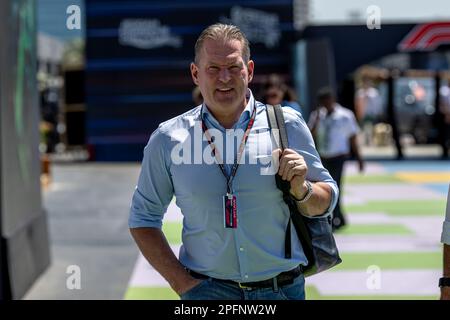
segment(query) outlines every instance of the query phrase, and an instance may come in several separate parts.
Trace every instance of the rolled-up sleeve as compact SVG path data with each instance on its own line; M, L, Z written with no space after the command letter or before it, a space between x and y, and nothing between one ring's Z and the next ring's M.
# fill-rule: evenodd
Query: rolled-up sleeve
M170 167L170 159L167 152L165 143L165 137L159 128L152 133L148 143L144 149L143 159L137 185L135 189L131 202L128 223L130 228L149 227L161 228L163 217L173 196L174 191L169 169Z
M315 147L314 141L311 133L301 114L295 111L291 111L285 115L289 139L289 147L303 156L308 167L306 179L312 182L323 182L328 184L331 189L331 200L330 205L324 214L308 218L321 218L331 216L338 200L339 192L338 186L331 176L326 168L322 164L318 153Z
M443 226L441 238L441 242L445 244L450 245L450 184L447 198L446 211L446 216Z

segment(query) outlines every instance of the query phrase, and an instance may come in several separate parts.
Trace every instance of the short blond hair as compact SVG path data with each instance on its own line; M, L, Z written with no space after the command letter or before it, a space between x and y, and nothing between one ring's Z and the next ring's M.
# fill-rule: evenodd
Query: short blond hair
M250 59L250 52L249 41L241 30L237 27L233 25L228 24L216 23L204 29L198 38L195 45L195 55L194 62L198 65L198 58L200 54L201 49L203 48L203 44L206 39L219 40L226 42L232 40L239 40L242 44L242 56L245 63L247 63Z

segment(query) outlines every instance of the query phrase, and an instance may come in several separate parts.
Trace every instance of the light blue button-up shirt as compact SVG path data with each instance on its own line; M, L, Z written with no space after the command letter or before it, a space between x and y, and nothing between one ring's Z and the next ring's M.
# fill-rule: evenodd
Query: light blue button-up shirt
M164 215L174 195L183 215L182 245L179 256L180 262L187 268L215 278L246 282L259 281L273 277L282 272L293 269L300 264L306 265L307 261L294 228L291 228L292 258L285 259L285 234L290 210L283 200L282 193L276 186L274 170L270 170L272 151L278 147L269 130L265 104L255 101L249 89L247 106L232 129L224 129L205 106L198 106L187 112L160 124L152 134L144 151L141 171L130 208L129 228L148 227L161 228ZM289 140L289 147L303 156L308 166L307 179L314 182L319 181L328 183L332 190L332 202L325 215L331 214L337 202L338 190L336 183L322 165L309 130L300 113L286 106L284 112ZM226 193L226 180L211 153L211 148L202 133L201 124L202 117L209 129L216 129L215 143L222 157L226 170L229 174L243 134L233 139L236 128L245 131L254 107L256 110L256 118L249 136L232 185L237 205L238 226L234 229L224 227L223 197Z

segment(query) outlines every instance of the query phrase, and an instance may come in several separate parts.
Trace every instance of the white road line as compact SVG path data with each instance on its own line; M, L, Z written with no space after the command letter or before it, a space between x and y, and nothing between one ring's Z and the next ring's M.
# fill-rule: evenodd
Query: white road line
M396 200L411 200L412 197L415 200L442 200L443 198L442 194L427 188L414 184L400 184L360 184L351 184L344 187L346 194L343 199L344 203L349 203L353 199L357 199L365 201L365 202L373 200L385 201Z
M381 270L380 275L379 290L375 285L377 281L373 281L373 275L362 271L339 271L335 272L331 271L326 272L307 278L306 284L313 285L316 287L321 295L405 295L409 296L432 295L438 295L439 293L437 282L442 272L441 270Z
M415 236L389 235L336 235L335 238L340 253L372 253L395 252L436 252L441 250L441 244L434 239L422 238Z
M183 216L180 209L175 203L175 201L172 201L169 205L166 213L164 217L164 221L173 222L180 222L183 220Z
M393 217L385 213L379 212L375 212L371 213L355 213L347 214L347 220L349 225L372 224L390 224L394 223L393 221Z
M165 279L149 264L142 254L139 254L138 258L135 265L132 275L129 282L129 287L156 287L160 286L165 287L169 287L169 285ZM178 258L180 245L171 245L171 249Z
M382 164L378 163L370 162L366 162L366 166L364 171L364 175L384 174L388 173L387 172L385 168ZM355 176L360 174L359 171L358 165L356 161L346 161L345 163L344 170L344 174L348 176Z

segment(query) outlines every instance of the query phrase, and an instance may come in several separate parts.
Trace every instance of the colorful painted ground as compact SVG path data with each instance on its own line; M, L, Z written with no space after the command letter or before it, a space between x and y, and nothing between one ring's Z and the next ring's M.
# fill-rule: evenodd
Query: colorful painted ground
M336 237L343 263L329 271L307 278L306 285L306 299L395 299L400 300L437 299L439 294L437 283L442 271L442 246L439 242L445 213L446 198L450 180L450 166L448 162L430 162L392 161L392 162L369 162L363 175L359 174L354 163L350 162L345 167L346 176L343 188L343 202L349 225L337 232ZM124 299L179 299L166 282L140 255L129 282L129 286ZM172 202L165 217L164 230L175 253L178 254L181 238L181 212Z

